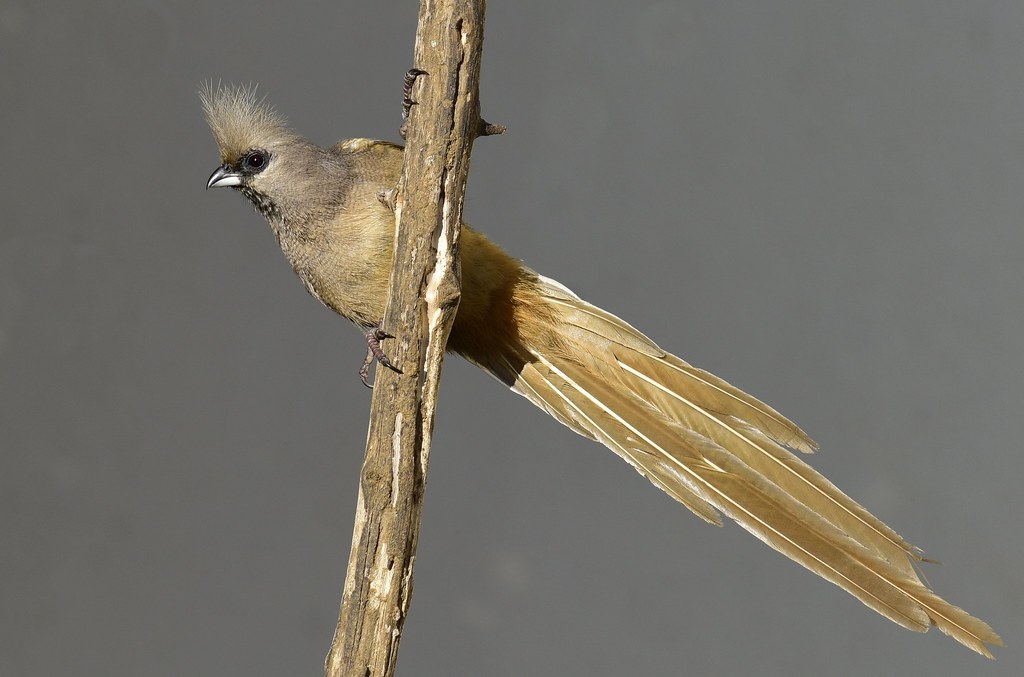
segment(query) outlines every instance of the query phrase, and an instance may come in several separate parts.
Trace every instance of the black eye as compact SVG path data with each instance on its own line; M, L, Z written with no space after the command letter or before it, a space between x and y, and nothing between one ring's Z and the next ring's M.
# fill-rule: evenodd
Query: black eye
M243 163L245 168L253 172L257 172L261 170L266 166L268 158L267 154L263 151L257 150L253 150L246 154L243 159Z

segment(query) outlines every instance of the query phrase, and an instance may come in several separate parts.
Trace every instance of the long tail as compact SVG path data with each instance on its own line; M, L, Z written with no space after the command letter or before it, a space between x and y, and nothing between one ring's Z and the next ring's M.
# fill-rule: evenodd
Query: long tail
M1001 639L987 624L937 596L916 575L912 561L921 559L921 553L790 451L812 452L816 445L801 429L770 407L716 377L664 351L622 320L585 302L557 282L540 276L529 280L531 303L547 306L530 313L531 321L542 323L519 334L518 345L480 365L574 431L603 443L664 491L711 524L722 525L720 512L778 551L844 589L881 614L912 631L924 632L932 625L984 656L992 657L986 645L1002 645Z

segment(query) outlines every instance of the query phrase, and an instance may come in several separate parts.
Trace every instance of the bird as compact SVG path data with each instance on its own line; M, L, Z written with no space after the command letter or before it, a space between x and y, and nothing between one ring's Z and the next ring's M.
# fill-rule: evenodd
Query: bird
M562 284L532 270L476 230L464 225L461 238L462 295L446 349L472 362L572 430L609 448L656 486L708 523L721 526L726 516L772 548L843 589L880 614L911 631L926 632L931 625L987 658L1002 640L988 624L938 596L916 572L924 554L798 457L818 447L801 428L757 398L668 352L620 318L585 301ZM207 187L235 187L266 218L284 254L308 292L332 310L356 324L366 335L371 354L382 364L393 368L379 341L392 337L381 328L395 241L395 216L382 196L397 185L402 168L402 145L357 137L323 148L294 132L285 118L250 86L210 85L199 90L202 107L222 160L207 181Z

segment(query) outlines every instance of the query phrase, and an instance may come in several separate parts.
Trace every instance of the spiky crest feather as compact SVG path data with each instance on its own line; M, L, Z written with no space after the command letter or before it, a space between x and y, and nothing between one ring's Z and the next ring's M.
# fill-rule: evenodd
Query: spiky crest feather
M257 87L253 85L215 85L208 81L198 90L206 119L212 131L220 151L222 162L233 164L257 143L268 145L285 142L298 138L288 127L287 120L262 98L257 95Z

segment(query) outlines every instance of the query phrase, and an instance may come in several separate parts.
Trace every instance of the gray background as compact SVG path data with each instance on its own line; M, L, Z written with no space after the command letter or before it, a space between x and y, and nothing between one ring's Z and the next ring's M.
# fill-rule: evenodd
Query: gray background
M404 675L1022 675L1021 478L1024 155L1024 5L1018 2L491 2L483 69L483 112L510 132L476 144L466 217L529 264L638 326L667 348L747 389L793 417L823 444L814 465L943 564L925 570L938 592L992 623L1010 645L990 664L939 634L903 631L734 527L711 529L653 488L608 451L573 435L460 360L447 362L411 613L398 669ZM359 334L306 295L277 250L268 227L236 193L202 189L218 158L194 93L202 79L257 83L302 132L325 145L345 136L397 137L401 76L411 64L415 3L44 2L0 1L3 220L0 240L0 675L315 675L330 642L348 549L369 396L354 374L364 351Z

